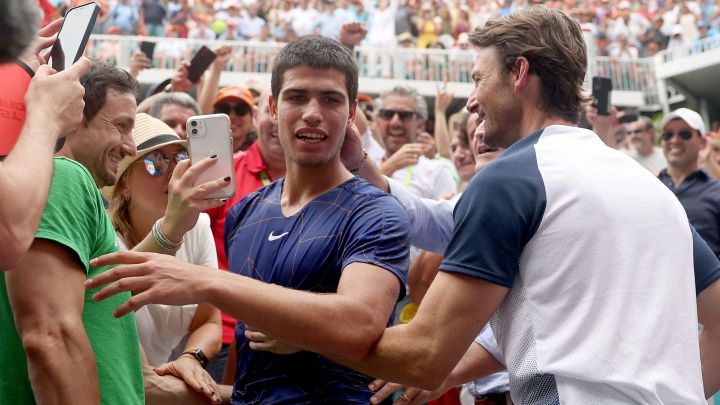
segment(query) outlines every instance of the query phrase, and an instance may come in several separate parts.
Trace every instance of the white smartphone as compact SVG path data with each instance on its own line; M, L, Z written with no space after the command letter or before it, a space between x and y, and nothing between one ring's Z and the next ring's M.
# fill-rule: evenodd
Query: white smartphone
M196 183L197 184L228 177L232 180L222 189L208 196L207 199L221 199L233 197L235 190L235 179L231 129L229 116L225 114L212 114L210 115L192 116L187 120L186 125L188 136L189 153L192 164L212 155L217 154L217 162L207 170L200 174Z

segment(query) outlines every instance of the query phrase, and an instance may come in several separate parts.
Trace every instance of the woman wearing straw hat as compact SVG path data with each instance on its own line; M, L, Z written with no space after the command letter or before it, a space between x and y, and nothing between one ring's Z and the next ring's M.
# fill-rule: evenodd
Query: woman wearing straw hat
M137 149L136 156L127 156L119 164L117 185L104 190L109 202L109 215L117 233L121 249L130 250L150 233L155 223L162 217L168 204L168 186L173 170L178 162L188 158L186 143L165 123L140 112L136 117L135 126L132 133ZM160 305L150 305L137 311L136 319L140 341L150 363L160 375L173 374L197 390L201 383L210 385L216 393L218 388L204 368L208 361L214 357L220 349L221 321L219 310L208 304L178 306ZM175 246L177 257L190 263L206 266L217 267L217 258L207 214L201 214L195 227L185 234L182 245ZM188 340L180 346L186 335Z

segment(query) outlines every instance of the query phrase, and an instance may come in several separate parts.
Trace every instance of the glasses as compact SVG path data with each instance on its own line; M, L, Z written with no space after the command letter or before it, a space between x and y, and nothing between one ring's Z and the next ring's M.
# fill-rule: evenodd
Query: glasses
M640 128L638 129L632 130L628 130L627 133L627 135L630 135L639 134L648 130L647 128L643 129L644 128Z
M682 130L680 131L664 131L662 135L663 140L667 141L671 140L674 136L675 134L679 135L681 139L686 141L691 139L694 135L693 131L687 130Z
M385 109L379 109L378 115L381 119L386 120L390 120L397 114L402 122L406 122L413 118L417 113L410 111L404 111Z
M245 104L237 104L233 106L229 104L220 104L214 108L214 113L221 114L225 114L229 115L232 110L238 116L243 116L247 115L250 111L250 107Z
M170 157L166 153L159 151L154 151L146 155L143 159L145 169L150 175L155 177L164 175L169 169L171 162L171 157L175 164L180 162L189 158L187 151L182 150L172 153Z

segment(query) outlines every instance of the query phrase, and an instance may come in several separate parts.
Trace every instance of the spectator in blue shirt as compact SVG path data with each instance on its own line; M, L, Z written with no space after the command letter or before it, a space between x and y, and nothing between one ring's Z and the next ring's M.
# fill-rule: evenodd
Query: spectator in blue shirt
M698 233L712 249L716 256L720 256L720 182L714 179L703 169L699 167L698 157L700 150L704 148L707 142L705 126L701 116L696 112L686 108L681 108L665 116L661 122L662 134L662 147L669 166L659 174L659 178L678 198L685 209L690 223L694 226Z

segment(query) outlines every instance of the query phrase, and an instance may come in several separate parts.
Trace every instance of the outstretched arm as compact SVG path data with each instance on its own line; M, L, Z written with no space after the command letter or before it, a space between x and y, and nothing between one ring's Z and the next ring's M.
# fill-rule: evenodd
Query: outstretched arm
M440 272L428 291L415 317L410 323L386 329L384 334L365 358L359 361L333 356L334 361L344 364L365 374L402 384L433 390L440 386L461 358L476 336L499 305L507 292L507 288L482 280L459 274Z
M399 292L400 284L395 275L383 269L364 263L353 263L344 268L336 294L318 294L290 289L234 274L188 264L168 255L128 252L121 252L101 257L91 262L93 266L102 266L111 263L125 263L130 265L116 267L88 281L86 287L100 286L116 280L94 296L98 301L123 291L132 291L136 294L116 310L114 315L118 317L149 303L159 303L173 305L208 302L251 327L308 351L357 359L364 357L372 344L382 334Z

